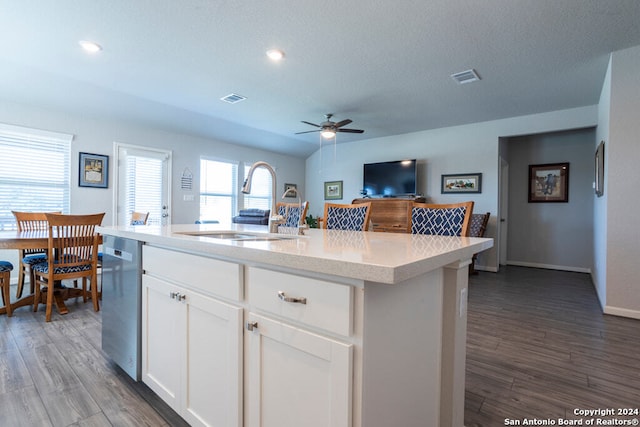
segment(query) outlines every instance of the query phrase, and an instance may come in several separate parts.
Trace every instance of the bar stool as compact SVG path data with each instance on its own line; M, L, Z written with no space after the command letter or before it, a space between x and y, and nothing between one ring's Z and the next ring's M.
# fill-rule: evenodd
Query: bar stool
M13 266L10 262L6 261L0 261L0 287L2 291L2 299L3 303L6 308L6 312L8 317L12 317L12 312L10 300L10 276Z

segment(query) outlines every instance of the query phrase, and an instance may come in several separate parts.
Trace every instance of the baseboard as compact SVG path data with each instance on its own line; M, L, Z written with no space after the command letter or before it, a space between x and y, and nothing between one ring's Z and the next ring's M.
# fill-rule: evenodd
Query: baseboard
M535 263L515 261L511 261L507 260L507 265L508 265L537 268L556 270L585 273L591 273L591 269L587 268L567 266L553 265L549 264Z
M491 267L485 266L475 265L474 269L478 271L484 271L496 273L499 271L497 267Z
M606 314L635 319L640 319L640 311L616 307L609 306L605 306L603 312Z

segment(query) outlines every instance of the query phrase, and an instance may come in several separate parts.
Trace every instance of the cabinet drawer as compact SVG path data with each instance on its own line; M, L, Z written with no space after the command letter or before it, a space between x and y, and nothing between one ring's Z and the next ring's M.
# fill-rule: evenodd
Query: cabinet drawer
M248 300L251 306L283 317L342 335L347 336L351 334L352 322L352 305L353 291L350 286L254 267L249 267L247 273L247 286ZM283 300L286 299L305 299L305 303Z
M201 256L190 254L144 245L142 263L145 272L177 282L204 293L223 297L235 301L240 301L242 297L242 265Z

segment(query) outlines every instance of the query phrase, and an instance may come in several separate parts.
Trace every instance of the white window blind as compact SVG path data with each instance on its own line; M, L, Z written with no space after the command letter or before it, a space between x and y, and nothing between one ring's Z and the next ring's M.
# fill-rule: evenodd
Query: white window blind
M147 222L148 225L161 225L162 183L162 159L151 158L147 157L140 157L133 155L128 155L126 160L127 186L125 212L129 223L132 212L149 212L149 216Z
M70 210L70 149L73 135L50 132L8 125L0 124L0 230L15 230L17 226L12 211L60 211L68 214Z
M230 223L235 211L237 205L238 189L238 164L233 162L221 161L201 158L200 167L200 220L216 220L222 223Z
M271 209L272 185L272 180L271 175L267 169L260 167L255 169L252 177L251 194L244 194L244 205L243 209L248 209L253 208L266 210ZM244 179L247 178L251 164L244 164Z

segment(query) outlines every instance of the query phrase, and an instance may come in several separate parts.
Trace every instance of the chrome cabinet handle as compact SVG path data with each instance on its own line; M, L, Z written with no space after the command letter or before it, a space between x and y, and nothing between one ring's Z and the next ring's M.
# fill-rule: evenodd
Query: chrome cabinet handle
M178 292L170 292L170 298L172 299L176 299L179 301L183 301L186 299L186 295L182 294Z
M254 321L252 322L247 322L246 327L248 331L253 331L253 330L258 328L258 322Z
M287 297L284 291L278 291L278 295L279 299L285 302L307 304L307 299L305 298Z

